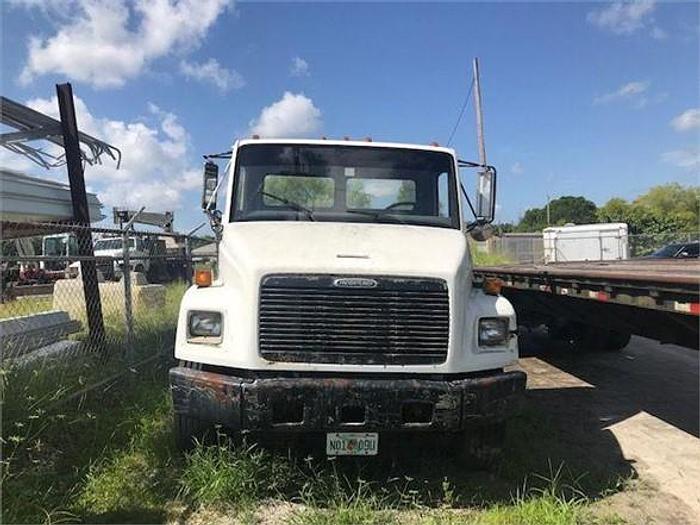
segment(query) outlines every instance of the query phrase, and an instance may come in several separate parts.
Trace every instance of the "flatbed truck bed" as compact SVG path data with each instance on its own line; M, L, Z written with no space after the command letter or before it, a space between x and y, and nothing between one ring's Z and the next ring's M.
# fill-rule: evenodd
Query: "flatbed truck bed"
M593 346L599 343L613 351L633 334L698 349L700 302L700 260L650 259L632 259L620 261L596 261L544 264L528 264L478 267L473 270L477 286L488 278L500 279L503 285L502 292L515 306L519 322L527 326L545 324L555 333L584 345ZM612 344L611 337L619 344Z

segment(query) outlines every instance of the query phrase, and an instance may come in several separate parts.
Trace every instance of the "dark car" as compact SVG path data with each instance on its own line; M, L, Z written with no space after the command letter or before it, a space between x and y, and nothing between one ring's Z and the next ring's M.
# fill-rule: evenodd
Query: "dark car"
M674 258L679 259L698 258L700 255L700 242L696 241L691 242L670 244L651 254L649 257L656 258Z

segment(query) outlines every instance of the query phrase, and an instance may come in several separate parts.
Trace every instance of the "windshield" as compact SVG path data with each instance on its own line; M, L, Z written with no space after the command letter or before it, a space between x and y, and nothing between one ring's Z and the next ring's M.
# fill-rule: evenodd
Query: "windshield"
M672 244L660 249L652 254L655 257L674 257L679 250L683 245L681 244Z
M301 220L312 221L400 223L459 228L453 157L447 153L396 148L324 145L247 144L238 149L234 177L234 195L231 221Z
M45 237L43 241L43 255L50 256L63 256L67 255L66 248L67 236L60 236L58 237Z
M102 239L95 242L94 247L94 251L111 250L117 250L122 249L122 239L118 238L112 239ZM132 250L135 246L135 239L131 238L129 241L129 246Z

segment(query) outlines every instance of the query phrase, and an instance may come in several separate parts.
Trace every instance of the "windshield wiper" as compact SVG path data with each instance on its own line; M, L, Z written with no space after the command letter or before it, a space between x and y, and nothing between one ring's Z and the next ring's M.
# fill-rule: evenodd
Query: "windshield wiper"
M353 213L368 216L376 220L379 220L383 218L388 218L397 223L405 224L405 221L402 220L395 215L384 211L355 210L344 210L348 213Z
M278 201L284 204L295 211L302 212L306 213L310 221L315 221L314 214L313 210L293 201L287 199L268 192L262 191L261 189L260 194L268 197Z

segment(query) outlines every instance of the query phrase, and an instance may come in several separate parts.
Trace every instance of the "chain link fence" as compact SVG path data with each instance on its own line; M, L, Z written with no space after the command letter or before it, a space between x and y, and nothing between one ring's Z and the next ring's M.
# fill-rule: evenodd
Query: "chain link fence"
M590 256L588 260L614 260L620 258L627 259L648 256L664 248L669 247L669 254L673 251L671 246L697 243L700 239L700 231L685 232L669 232L657 234L630 234L622 236L578 236L574 239L565 240L570 244L574 242L580 246L582 254L584 245L590 242L599 247L600 254L596 253ZM493 237L484 243L476 243L475 251L480 255L479 260L483 260L485 264L519 264L542 263L547 260L547 250L542 233L514 233ZM556 242L548 248L561 256L562 260L566 259L561 246L557 246ZM559 261L551 252L549 258ZM697 247L694 253L697 257Z
M3 223L1 265L2 271L2 292L0 304L0 343L3 385L3 421L7 423L66 400L116 380L127 371L169 354L173 346L180 300L190 281L194 265L202 264L215 265L216 250L209 250L203 255L194 254L210 241L173 234L116 230L63 224Z

